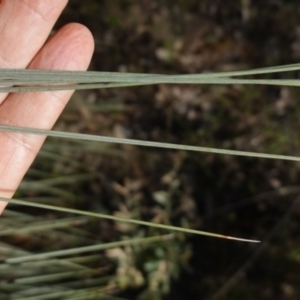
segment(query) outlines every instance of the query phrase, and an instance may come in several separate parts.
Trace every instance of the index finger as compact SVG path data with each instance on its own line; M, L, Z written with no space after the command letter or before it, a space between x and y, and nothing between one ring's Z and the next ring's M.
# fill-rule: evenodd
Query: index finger
M0 35L1 39L0 48L0 68L26 68L46 41L53 26L57 19L68 2L67 0L2 0L0 3ZM5 94L0 94L0 105L6 96Z

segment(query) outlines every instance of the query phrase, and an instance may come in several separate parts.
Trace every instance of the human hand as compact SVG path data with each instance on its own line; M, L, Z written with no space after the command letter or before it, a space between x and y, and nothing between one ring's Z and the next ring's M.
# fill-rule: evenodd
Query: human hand
M82 25L73 23L63 27L48 40L47 39L52 28L68 1L64 0L0 0L0 73L2 68L60 69L65 70L82 70L86 69L90 61L94 48L93 39L90 32ZM0 124L50 129L55 122L70 98L72 91L55 92L47 92L0 95ZM27 134L0 132L0 197L11 198L38 152L45 138L40 136ZM0 213L4 210L6 203L0 201Z

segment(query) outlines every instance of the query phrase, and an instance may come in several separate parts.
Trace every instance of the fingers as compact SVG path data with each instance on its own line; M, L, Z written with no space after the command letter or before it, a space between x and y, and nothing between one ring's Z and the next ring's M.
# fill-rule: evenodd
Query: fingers
M46 40L54 24L61 13L67 2L66 0L54 0L50 1L38 0L3 0L0 6L0 34L1 38L0 49L0 66L3 68L7 67L20 68L26 67L44 43Z
M54 24L67 3L67 0L2 0L0 7L0 36L1 40L0 45L0 68L24 68L28 65L47 39ZM6 95L4 94L0 94L0 105Z
M58 31L45 45L33 60L29 67L35 69L77 70L86 69L90 61L94 46L92 35L84 26L75 23L67 25ZM52 92L28 93L22 93L10 94L0 107L0 123L8 123L20 126L34 127L50 129L63 109L72 93L71 91L54 91Z
M71 24L66 26L56 33L45 45L32 61L29 68L54 69L82 70L86 69L89 63L93 52L94 46L92 37L90 33L84 26L77 24ZM14 125L44 128L51 128L66 104L72 93L69 91L61 91L57 92L51 92L11 94L7 97L0 107L0 123ZM31 164L42 144L44 138L39 136L14 133L10 133L0 132L0 196L7 197L11 197ZM0 201L0 211L6 206Z

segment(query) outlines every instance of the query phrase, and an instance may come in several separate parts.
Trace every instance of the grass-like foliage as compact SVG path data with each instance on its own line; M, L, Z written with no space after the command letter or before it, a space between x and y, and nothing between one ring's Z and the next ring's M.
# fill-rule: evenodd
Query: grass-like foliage
M30 70L2 69L0 74L1 92L27 92L40 91L63 90L75 90L111 88L159 84L244 84L259 85L296 86L300 85L299 80L295 79L243 79L229 78L231 77L255 75L294 71L300 69L300 64L292 64L292 65L264 68L245 71L210 73L186 75L171 75L149 74L139 74L112 72L59 71L47 70Z
M51 199L28 200L0 198L0 200L20 206L56 211L64 216L53 220L47 220L22 212L7 210L1 222L0 236L12 237L17 234L24 236L34 234L37 241L49 237L49 239L72 240L71 248L65 249L49 246L52 250L35 253L24 251L3 242L0 247L3 263L0 267L0 275L9 274L15 279L1 287L0 298L5 300L8 293L12 296L8 299L18 300L67 299L122 299L107 295L115 295L121 288L142 286L147 276L153 291L154 289L168 291L169 278L178 273L179 266L174 265L165 272L166 257L178 258L183 250L178 248L178 240L183 241L185 234L197 234L220 238L250 242L259 242L256 240L234 237L194 229L187 226L176 226L154 220L145 221L132 214L113 215L103 212L69 208L46 203L52 201ZM162 84L239 84L291 86L300 86L300 80L284 79L256 79L235 78L239 76L251 76L299 70L300 64L290 65L244 71L182 75L134 74L126 73L61 71L0 69L0 92L31 92L42 91L96 89ZM289 156L272 153L260 153L212 148L208 145L198 146L166 143L57 131L4 125L0 125L0 131L19 132L26 134L36 134L58 138L78 140L88 144L92 142L113 143L186 151L245 156L249 157L300 161L300 157ZM93 222L94 218L106 219L114 223L125 223L123 229L132 226L139 232L139 237L129 238L119 241L99 244L84 228L85 224ZM52 187L57 184L66 184L66 178L61 181L43 182L42 191L47 189L53 194L68 197L68 191ZM147 275L141 273L135 266L132 257L147 256L151 258L145 268ZM43 155L55 160L55 153L43 151ZM111 270L113 264L117 266L117 272L112 275L106 270ZM89 176L74 177L71 181L77 182ZM106 251L106 257L111 257L109 262L100 252ZM66 218L64 214L81 215ZM15 219L22 227L15 227ZM79 280L83 275L86 280ZM147 227L147 231L140 229Z

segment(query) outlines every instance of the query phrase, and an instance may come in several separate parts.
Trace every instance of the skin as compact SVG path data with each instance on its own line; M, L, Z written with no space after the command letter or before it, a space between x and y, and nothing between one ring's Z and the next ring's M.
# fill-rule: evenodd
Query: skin
M22 68L41 69L84 70L88 67L94 48L93 37L87 28L82 25L74 23L66 25L49 38L49 34L68 1L64 0L0 0L0 68ZM48 129L52 127L72 95L73 91L60 91L58 92L24 93L16 94L0 94L0 123L9 125L33 127ZM35 158L45 138L36 135L0 132L0 197L11 198L15 192L25 174ZM0 201L0 213L4 210L6 203Z

